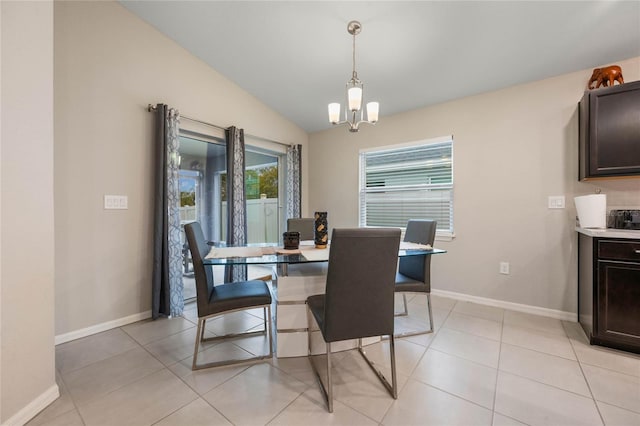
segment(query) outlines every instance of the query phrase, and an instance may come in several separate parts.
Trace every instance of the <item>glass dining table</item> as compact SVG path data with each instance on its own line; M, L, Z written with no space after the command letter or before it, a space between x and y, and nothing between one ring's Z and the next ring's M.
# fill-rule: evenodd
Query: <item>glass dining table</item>
M276 265L278 269L278 275L287 276L288 265L295 264L308 264L324 262L328 263L330 248L316 249L312 242L302 241L298 249L289 250L273 245L256 245L237 247L213 247L203 260L204 265L220 266L237 265ZM425 256L446 253L446 250L434 248L430 246L406 242L401 242L397 257L418 256Z
M273 266L271 280L275 309L275 337L276 354L277 358L306 356L310 338L313 353L322 353L324 347L317 331L309 331L307 327L306 298L313 294L324 293L329 262L330 247L323 249L316 249L312 242L302 241L299 248L295 250L286 250L281 247L270 246L226 247L212 247L203 261L204 265L219 266L242 265L256 265ZM428 256L445 253L445 250L417 244L402 242L398 252L398 258L412 256ZM346 350L355 347L355 341L341 341L334 345L336 351ZM366 338L362 344L369 344L375 342L377 338Z

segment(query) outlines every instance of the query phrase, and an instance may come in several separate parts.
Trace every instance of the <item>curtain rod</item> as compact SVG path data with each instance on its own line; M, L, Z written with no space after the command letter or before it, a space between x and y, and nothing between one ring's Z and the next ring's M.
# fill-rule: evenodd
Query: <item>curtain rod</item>
M180 117L190 121L195 122L221 130L227 130L227 128L214 124L196 119L186 116L180 113ZM250 134L245 132L245 136L264 141L274 143L285 146L292 146L295 144L288 144L270 139ZM147 111L150 112L154 112L158 109L153 104L148 104Z

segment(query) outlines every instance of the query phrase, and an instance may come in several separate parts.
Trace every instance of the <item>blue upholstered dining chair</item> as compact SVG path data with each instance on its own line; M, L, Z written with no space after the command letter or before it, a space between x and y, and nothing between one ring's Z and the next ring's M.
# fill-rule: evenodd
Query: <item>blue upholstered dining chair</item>
M414 256L400 257L398 265L398 271L396 275L395 291L402 294L404 311L396 314L396 316L408 316L408 310L406 293L424 293L427 297L427 308L430 328L425 330L413 331L396 334L396 337L402 337L420 334L432 333L434 330L432 309L430 291L431 293L430 277L431 255L426 256ZM403 241L429 245L433 246L435 238L437 222L433 220L412 219L408 221Z
M271 307L272 297L267 284L263 281L256 280L214 285L212 266L203 264L203 258L208 253L209 247L205 241L201 227L197 221L184 226L187 239L192 257L195 276L197 298L198 324L192 366L192 370L227 365L251 362L272 358L273 354ZM200 343L253 335L263 334L268 335L269 354L234 360L227 360L199 365L197 359ZM225 314L255 308L263 308L264 320L264 330L249 332L227 334L223 336L204 338L206 320Z
M356 228L358 229L334 229L332 234L325 293L321 295L314 295L307 298L309 330L315 320L326 344L327 377L324 385L311 354L311 338L309 338L309 360L322 390L329 412L333 412L333 394L331 358L331 343L344 340L358 339L358 351L376 374L393 398L397 399L397 389L394 336L394 281L401 233L399 229ZM367 357L362 345L362 337L389 336L392 384L390 385L384 376Z

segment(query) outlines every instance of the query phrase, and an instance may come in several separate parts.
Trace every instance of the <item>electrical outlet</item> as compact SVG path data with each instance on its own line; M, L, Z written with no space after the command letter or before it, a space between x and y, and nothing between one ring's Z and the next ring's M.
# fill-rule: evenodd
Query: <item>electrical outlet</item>
M499 267L499 273L507 275L510 274L510 264L507 262L500 262Z

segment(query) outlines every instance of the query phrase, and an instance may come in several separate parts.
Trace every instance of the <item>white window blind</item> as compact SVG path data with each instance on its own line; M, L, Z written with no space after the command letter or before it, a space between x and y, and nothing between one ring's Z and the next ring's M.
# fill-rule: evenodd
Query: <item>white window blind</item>
M408 219L432 219L437 221L437 234L443 236L453 236L453 141L451 136L436 142L425 142L408 146L389 147L381 149L365 151L360 153L360 226L406 227Z

